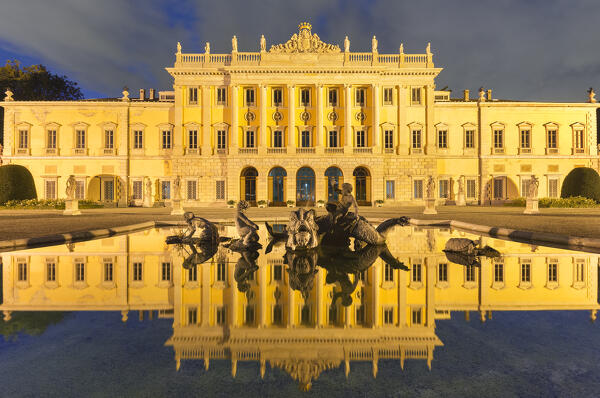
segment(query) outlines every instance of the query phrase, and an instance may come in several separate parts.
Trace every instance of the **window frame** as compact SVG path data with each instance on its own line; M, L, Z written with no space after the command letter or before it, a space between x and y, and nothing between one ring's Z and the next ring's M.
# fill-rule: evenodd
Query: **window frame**
M423 87L419 86L417 87L411 87L410 96L410 102L411 106L419 105L423 105L423 94L422 96Z
M226 86L219 86L215 88L216 93L215 94L215 105L218 106L227 106L228 104L228 87Z
M256 107L256 88L254 87L244 87L244 106L247 107Z
M302 107L311 107L312 101L312 91L310 87L301 87L299 91L299 97L300 95L299 102L299 106ZM306 93L307 97L308 98L304 98Z
M328 91L327 103L329 107L338 107L339 105L339 91L337 87L330 87L329 86ZM332 100L332 93L335 98L333 102Z
M394 104L394 88L392 87L383 87L382 92L382 102L383 106L393 106ZM389 98L386 98L388 95L389 92Z
M284 98L283 87L277 86L278 87L273 87L271 88L272 96L271 94L272 106L275 107L283 107L284 102ZM278 92L280 97L279 101L277 101L277 94Z
M367 88L365 87L355 87L354 90L354 106L357 107L366 107L367 105L367 93L366 95Z

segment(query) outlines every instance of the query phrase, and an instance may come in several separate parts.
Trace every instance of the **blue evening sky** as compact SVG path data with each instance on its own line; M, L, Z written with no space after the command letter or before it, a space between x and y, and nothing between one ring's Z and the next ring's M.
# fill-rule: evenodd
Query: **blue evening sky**
M171 89L172 80L163 68L173 64L176 42L181 41L184 52L202 52L206 41L210 41L213 54L231 52L231 36L237 34L240 51L258 51L260 34L265 34L268 46L286 41L297 29L298 22L308 21L323 41L341 45L346 34L350 37L352 51L370 51L371 36L377 35L380 53L397 53L401 41L407 53L422 53L430 41L436 66L444 68L437 81L437 88L450 87L458 97L465 88L471 89L473 98L480 86L494 89L494 97L507 99L561 101L586 101L586 89L600 84L600 59L596 29L600 8L599 0L424 0L416 1L382 0L342 1L306 0L300 1L266 0L254 2L246 0L127 0L1 0L0 5L0 60L17 59L26 64L42 63L55 73L64 74L79 83L87 97L117 97L125 84L134 94L140 88Z

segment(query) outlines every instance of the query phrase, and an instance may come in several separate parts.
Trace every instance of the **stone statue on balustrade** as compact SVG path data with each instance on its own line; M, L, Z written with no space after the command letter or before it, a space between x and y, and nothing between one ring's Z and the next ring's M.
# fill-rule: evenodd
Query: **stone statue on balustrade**
M348 37L349 36L345 36L344 43L344 52L349 52L350 48L350 41Z
M373 53L377 53L378 51L378 42L375 35L374 37L373 35L372 42L372 51Z
M208 54L206 55L210 54L210 43L208 42L206 42L205 47L205 54Z
M67 199L69 200L73 200L75 196L76 186L76 180L74 176L75 175L70 175L66 183L66 191Z
M261 35L260 42L260 48L261 52L265 52L266 50L266 40L264 36L265 35Z
M177 42L177 54L181 54L182 51L182 47L180 42Z
M237 52L238 50L238 44L237 37L234 35L232 39L232 52Z

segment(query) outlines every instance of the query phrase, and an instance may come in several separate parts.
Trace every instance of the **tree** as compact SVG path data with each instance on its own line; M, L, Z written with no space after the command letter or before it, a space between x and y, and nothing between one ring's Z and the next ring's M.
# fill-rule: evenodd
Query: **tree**
M561 197L564 198L580 196L592 199L600 203L600 177L594 169L585 167L579 167L573 169L564 179L561 192Z
M5 165L0 167L0 206L10 200L36 199L37 197L36 190L33 178L29 170L23 166L19 165Z

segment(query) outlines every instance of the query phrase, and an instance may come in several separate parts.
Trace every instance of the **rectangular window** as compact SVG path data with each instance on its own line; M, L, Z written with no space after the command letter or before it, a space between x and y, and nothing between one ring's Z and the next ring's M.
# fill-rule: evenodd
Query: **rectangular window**
M188 133L188 148L191 149L197 149L198 147L198 131L196 130L189 130Z
M81 200L85 199L85 181L81 180L77 180L75 183L75 199L77 199Z
M248 325L253 325L255 320L255 313L254 306L252 305L246 305L245 310L245 324Z
M465 268L465 282L475 282L476 280L476 269L474 265L467 265Z
M585 281L585 263L580 261L577 261L575 265L576 270L575 275L575 282L580 282L580 283Z
M548 180L548 197L553 198L558 198L559 195L558 190L558 184L559 180L555 178L552 178Z
M531 133L529 129L522 129L520 132L520 148L522 148L526 149L531 148Z
M521 195L522 197L526 197L528 196L530 181L530 179L522 179L521 182Z
M142 281L143 273L142 275L143 265L141 262L134 262L133 265L133 281Z
M500 283L504 282L504 269L503 264L494 264L494 282Z
M143 131L141 130L135 130L134 133L134 149L142 149L143 147Z
M273 96L272 100L273 102L273 106L275 107L279 107L283 105L283 93L281 88L273 88L272 94Z
M27 281L28 279L28 267L26 262L19 262L17 266L18 270L18 281L23 282Z
M226 322L226 308L225 306L221 306L216 308L216 319L217 325L224 325Z
M255 106L255 89L253 88L246 88L245 91L245 105L248 106Z
M365 91L367 91L363 88L356 88L355 91L355 106L365 106L366 104L365 97L366 99Z
M255 146L255 132L252 130L247 130L246 133L245 147L248 148L254 148Z
M47 133L47 148L50 149L56 149L57 141L57 131L55 130L48 130Z
M114 131L112 130L105 130L105 139L104 143L105 145L105 149L113 149L114 147Z
M366 147L366 134L364 130L357 130L356 133L356 147L359 148Z
M188 310L188 325L192 325L197 324L197 314L198 312L197 307L189 307Z
M76 149L84 149L86 146L86 134L85 130L76 130Z
M444 148L442 149L448 148L448 137L447 130L438 130L438 148Z
M187 200L197 200L197 181L195 180L188 180L187 183Z
M338 89L336 88L329 88L328 91L328 105L333 107L338 106Z
M161 281L162 281L166 282L171 281L171 263L169 262L162 262L161 267Z
M170 199L170 181L161 181L161 198L164 199Z
M136 180L138 181L133 181L133 189L132 199L136 200L140 200L143 199L143 184L141 180Z
M328 146L331 148L335 148L339 146L338 131L336 130L330 130L328 134Z
M393 88L384 88L383 91L383 105L392 105L393 103Z
M439 197L442 198L449 198L449 180L439 180Z
M422 282L422 265L419 263L415 264L413 264L412 268L411 277L411 281L414 282Z
M75 263L75 281L78 282L84 282L85 280L85 264L80 262Z
M476 180L472 179L468 179L467 181L466 179L466 194L467 198L476 198Z
M217 87L217 105L227 105L227 88L223 87L219 87L218 89Z
M385 130L384 133L384 148L387 149L393 149L394 145L393 134L393 130Z
M301 132L301 147L305 148L310 147L311 147L311 142L310 137L311 139L310 131L306 130L305 130Z
M113 280L113 265L112 261L108 262L106 260L103 264L104 268L103 278L104 282L112 282Z
M282 279L283 274L282 265L274 265L273 268L273 279L277 281L281 281Z
M171 131L172 130L163 130L162 133L162 149L171 149L172 145L171 136L172 136Z
M472 130L470 129L465 131L465 148L474 148L475 146L475 130Z
M525 264L521 264L521 282L530 283L531 281L531 264L527 263L523 263Z
M393 308L387 307L388 308L384 308L383 312L384 318L383 320L385 325L392 325L393 323Z
M280 130L275 130L273 133L273 147L278 148L284 147L283 146L283 132Z
M422 310L421 308L415 309L413 308L411 312L411 324L414 325L421 325L422 323Z
M365 306L363 305L356 305L356 324L361 325L363 325L365 322L366 315Z
M221 282L225 282L226 280L226 263L220 262L218 263L217 264L217 281Z
M300 103L301 106L310 106L310 89L308 88L302 88L300 92L301 96Z
M557 147L557 130L553 129L547 131L547 148L552 149L556 149Z
M189 96L188 97L188 103L191 104L197 104L198 102L198 89L194 87L190 87L188 91Z
M416 199L423 199L423 180L414 180L413 183L413 197Z
M225 149L227 146L227 139L226 130L218 130L217 133L217 149Z
M56 181L54 180L46 180L45 183L45 198L48 199L56 199L57 197L56 185Z
M421 130L419 129L414 129L416 130L412 130L412 148L415 149L420 149L421 147Z
M504 178L495 178L494 180L493 191L494 199L501 200L499 199L504 199Z
M395 181L393 180L387 180L386 183L386 199L394 199L395 197Z
M574 148L582 150L584 147L584 137L583 130L575 130L574 133Z
M283 312L282 307L280 304L276 304L273 308L273 323L277 325L278 325L282 324L283 318Z
M395 281L394 280L394 275L393 271L394 271L390 264L386 263L385 262L384 269L384 281L389 282Z
M438 282L448 282L448 264L446 263L442 263L438 264Z
M548 264L548 282L558 282L558 273L557 275L558 264L556 263L552 263Z
M216 200L224 200L225 198L225 181L216 181Z
M188 269L188 281L191 282L197 282L197 267L198 266L194 265L192 267Z
M420 105L421 103L421 88L419 87L415 87L411 89L411 104L414 105Z
M19 148L21 149L25 149L29 147L29 131L27 130L19 130Z
M504 147L503 140L503 130L499 129L495 129L493 133L494 141L494 148L500 149Z
M56 263L52 262L47 262L46 265L47 270L46 271L46 281L51 282L55 282L56 280Z

